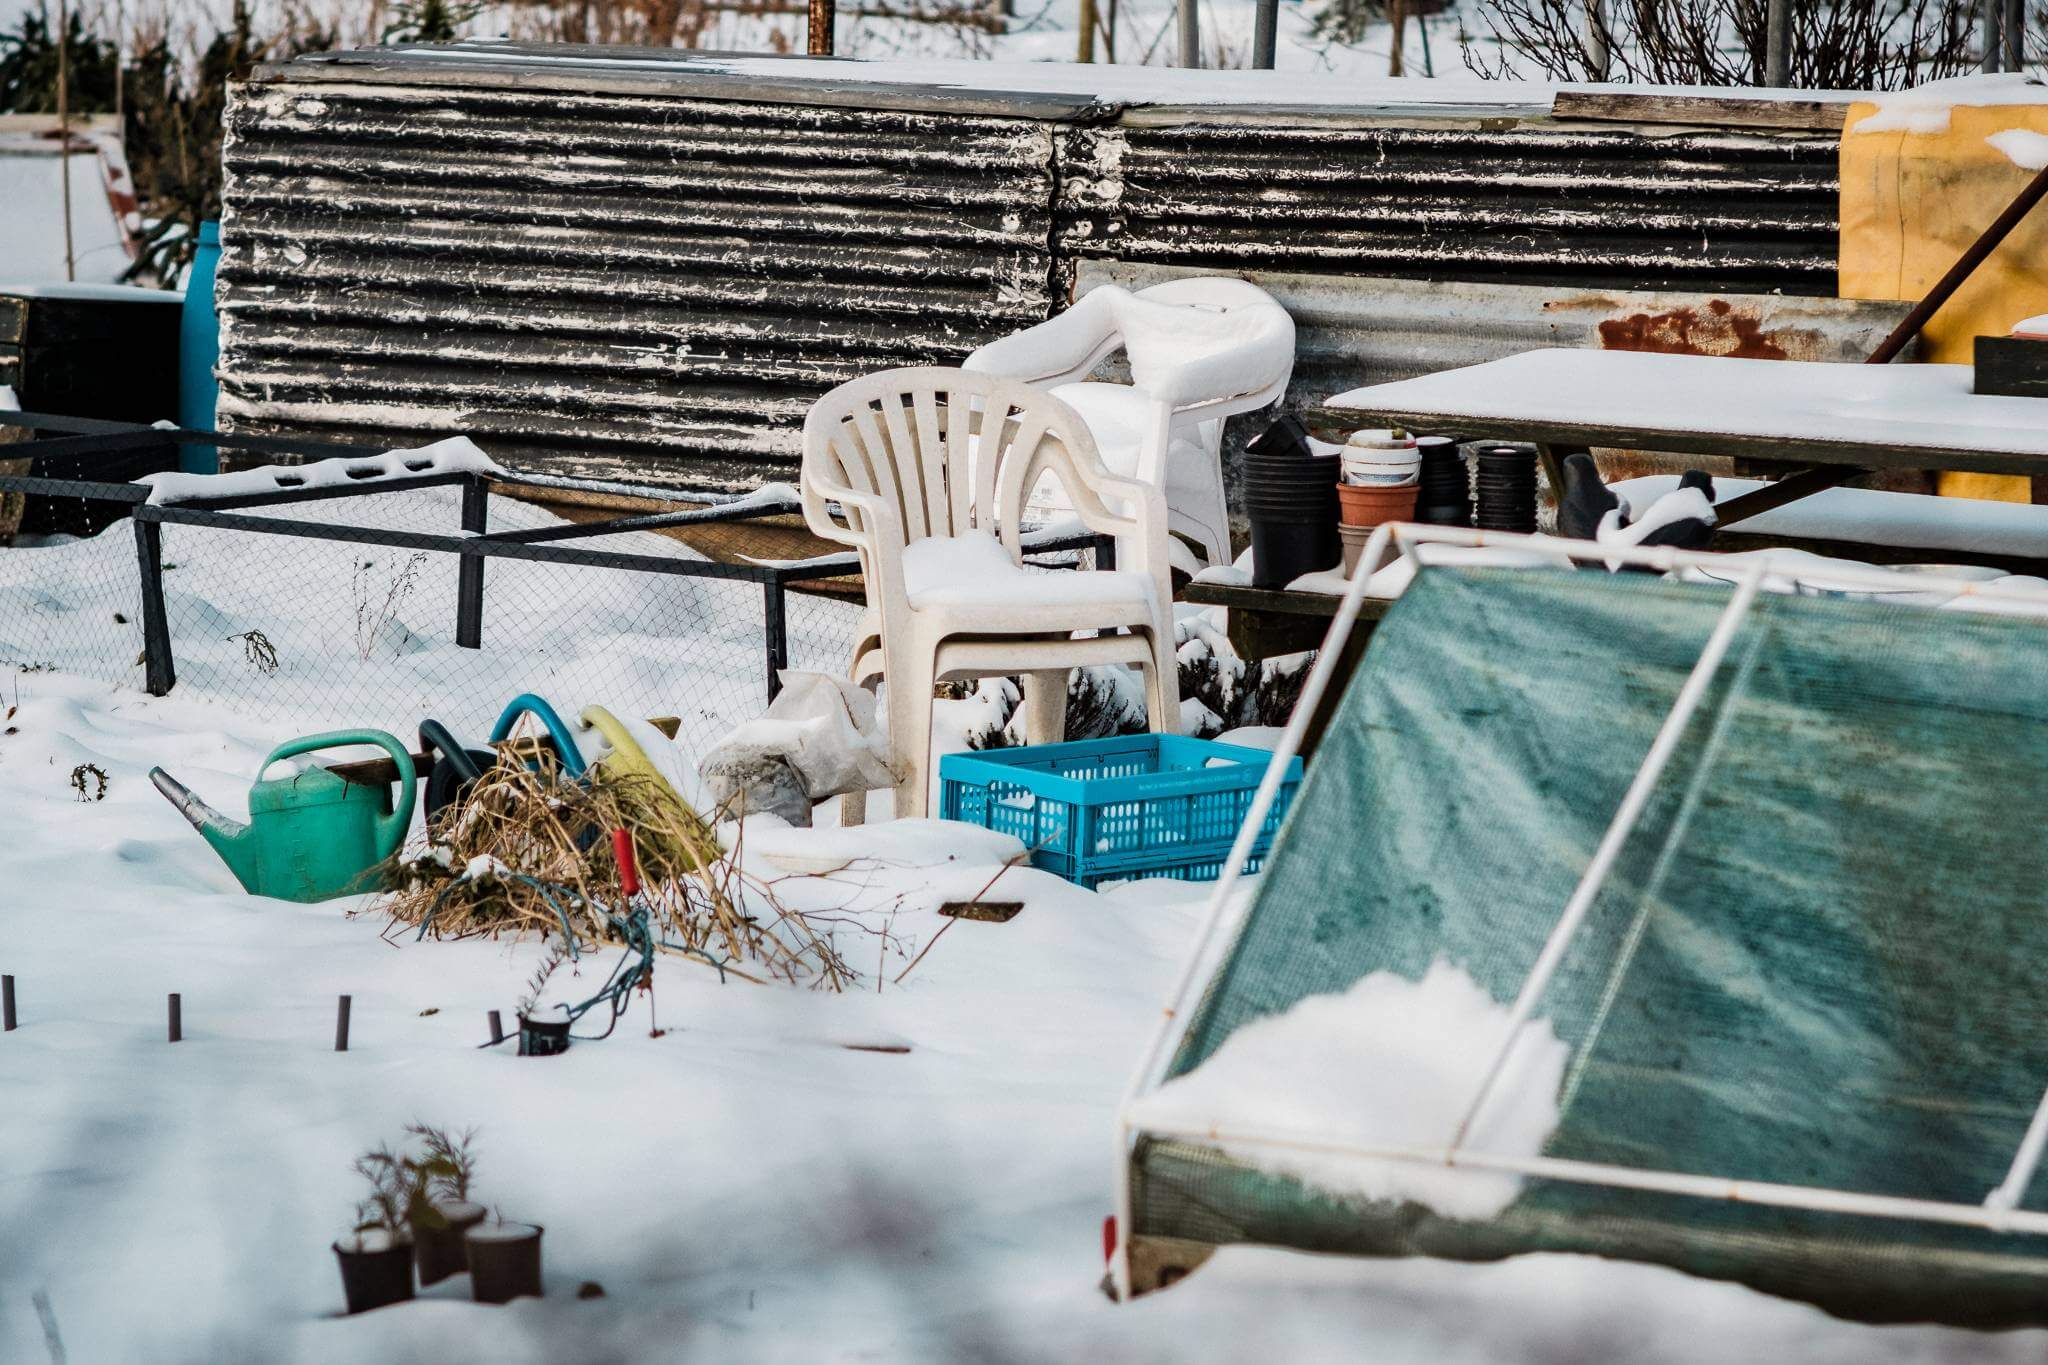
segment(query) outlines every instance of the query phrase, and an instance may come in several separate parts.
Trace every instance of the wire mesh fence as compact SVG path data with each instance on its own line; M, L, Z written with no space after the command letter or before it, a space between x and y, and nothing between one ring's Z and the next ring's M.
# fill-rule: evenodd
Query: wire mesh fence
M55 668L121 685L220 703L293 732L368 726L406 733L427 717L479 742L509 699L537 691L567 714L595 702L620 715L679 718L678 741L694 756L767 705L782 667L837 672L846 666L862 605L851 561L772 562L787 539L761 519L793 509L768 497L725 509L692 505L583 526L530 498L551 491L510 477L455 473L361 483L285 488L155 503L143 484L60 485L87 492L95 534L34 537L0 556L0 661L19 669ZM1052 542L1044 568L1092 564L1093 542ZM716 525L721 561L693 549L680 522ZM54 481L0 476L0 485L51 493Z
M431 716L461 735L482 735L512 695L536 690L567 711L598 702L621 714L680 717L679 739L694 752L765 707L777 667L842 669L860 608L857 597L788 583L772 568L733 572L667 535L651 531L604 537L602 551L546 544L482 558L460 552L463 487L444 486L239 508L106 502L108 512L130 514L95 535L34 537L0 556L0 660L17 669L60 669L117 684L198 697L298 730L370 725L402 732ZM519 532L564 524L545 508L508 496L487 498L492 530ZM160 576L163 650L153 677L148 632L152 567ZM461 641L465 561L481 580L474 641Z

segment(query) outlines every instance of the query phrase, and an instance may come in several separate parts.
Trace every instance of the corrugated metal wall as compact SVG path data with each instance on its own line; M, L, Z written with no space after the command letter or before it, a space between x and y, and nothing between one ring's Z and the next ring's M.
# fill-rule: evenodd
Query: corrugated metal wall
M983 340L1047 315L1082 259L1633 289L1830 293L1835 262L1835 140L1812 134L1729 133L1572 124L1500 111L1444 114L1111 108L1083 99L789 80L764 85L671 57L602 66L531 62L503 48L491 60L441 53L338 54L296 62L237 88L231 101L221 273L223 421L232 427L390 444L467 431L503 459L562 472L731 488L793 473L803 411L831 383L887 365L955 362Z
M1138 263L1626 289L1833 295L1835 289L1838 185L1835 136L1682 131L1497 119L1369 124L1362 120L1218 119L1214 112L1153 110L1071 135L1061 229L1062 250Z
M811 399L838 381L893 364L955 362L983 341L1049 314L1053 124L1044 121L653 97L337 80L334 67L306 67L289 79L241 86L231 108L221 282L223 417L237 430L304 431L389 444L459 431L528 466L739 487L793 469L798 428Z

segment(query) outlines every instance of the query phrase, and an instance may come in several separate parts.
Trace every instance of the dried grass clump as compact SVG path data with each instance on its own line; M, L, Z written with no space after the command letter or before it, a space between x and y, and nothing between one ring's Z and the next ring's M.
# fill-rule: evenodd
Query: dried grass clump
M576 952L620 940L610 916L625 914L626 902L610 831L624 827L633 833L644 902L660 949L704 959L746 980L773 979L842 988L855 978L829 938L815 931L806 914L780 906L768 885L744 876L722 850L714 828L657 779L637 773L607 774L601 766L571 779L545 755L534 768L510 758L491 770L465 800L436 819L429 831L386 867L387 909L394 922L439 937L566 934Z

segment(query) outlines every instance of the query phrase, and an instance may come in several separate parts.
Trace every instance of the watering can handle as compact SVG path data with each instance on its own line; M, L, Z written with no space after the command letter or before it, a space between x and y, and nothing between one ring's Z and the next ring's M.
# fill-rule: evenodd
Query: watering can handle
M586 764L570 730L549 703L532 693L524 693L514 698L500 715L490 734L490 742L494 744L506 739L518 719L524 714L532 714L541 721L554 741L564 769L571 777L580 777L585 773Z
M285 742L271 751L257 771L258 783L270 765L283 759L325 749L361 745L377 746L391 757L399 774L400 790L390 814L378 818L378 839L386 857L402 843L413 812L416 794L416 772L410 752L395 736L380 730L362 729L317 733Z

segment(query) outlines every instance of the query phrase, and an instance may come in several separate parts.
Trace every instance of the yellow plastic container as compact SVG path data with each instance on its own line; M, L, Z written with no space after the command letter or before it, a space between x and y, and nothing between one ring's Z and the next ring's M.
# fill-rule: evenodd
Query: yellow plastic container
M1851 106L1841 142L1839 294L1852 299L1917 300L1925 295L2036 174L1988 139L2009 131L2048 136L2048 105L1954 106L1946 119L1921 117L1913 130L1857 131L1879 109L1867 101ZM1922 337L1921 359L1937 363L1971 364L1977 334L2005 335L2015 321L2048 311L2048 208L2025 219L1929 323ZM1950 471L1940 476L1940 491L1946 495L2031 502L2029 478Z

